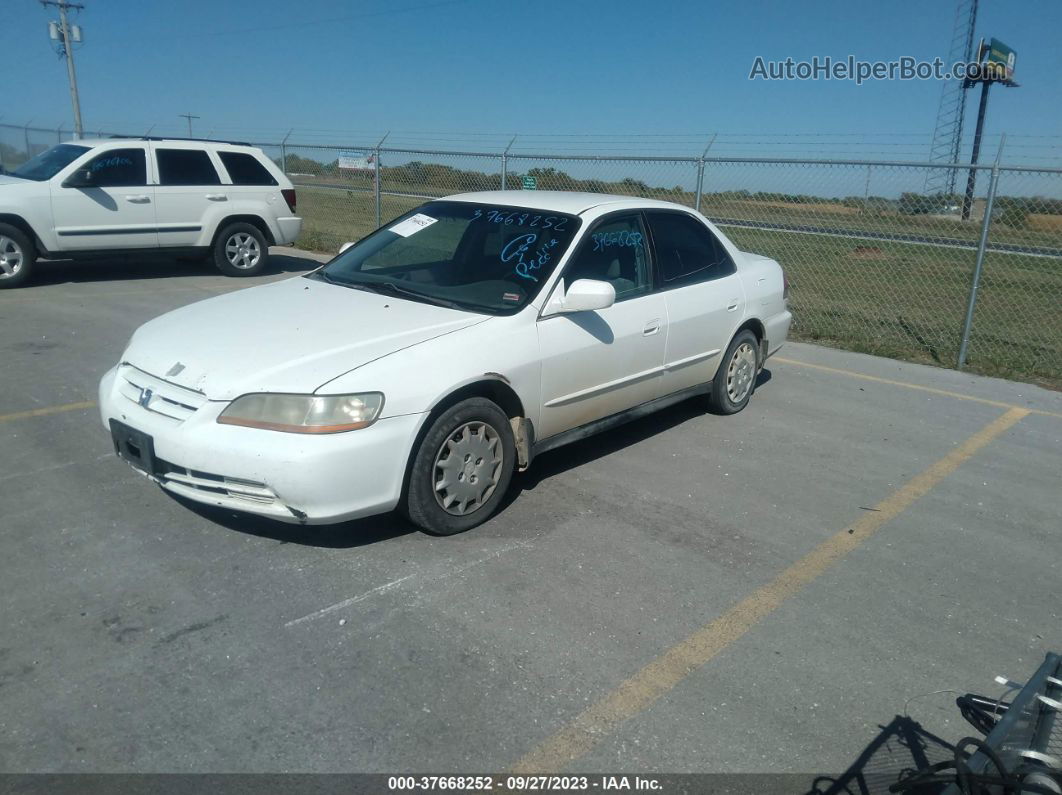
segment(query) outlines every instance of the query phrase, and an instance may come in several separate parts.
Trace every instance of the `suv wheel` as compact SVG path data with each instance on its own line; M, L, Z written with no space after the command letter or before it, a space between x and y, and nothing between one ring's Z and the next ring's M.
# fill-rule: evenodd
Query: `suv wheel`
M492 401L482 398L470 398L456 404L441 414L433 423L414 454L407 495L402 508L406 516L423 530L436 535L452 535L472 528L487 520L496 510L509 486L513 473L516 450L508 416Z
M8 224L0 223L0 289L19 287L29 279L36 259L36 254L32 243L22 231L15 227Z
M256 227L247 223L233 223L222 229L215 240L213 252L215 264L222 273L231 276L254 276L263 273L268 261L268 245L261 231Z

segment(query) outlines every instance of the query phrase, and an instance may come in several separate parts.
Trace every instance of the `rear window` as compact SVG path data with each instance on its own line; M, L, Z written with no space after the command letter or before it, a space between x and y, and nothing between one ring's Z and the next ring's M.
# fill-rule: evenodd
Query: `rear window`
M219 176L206 151L191 149L156 149L160 185L192 186L221 184Z
M647 214L657 256L664 289L698 283L728 276L736 272L735 266L726 250L705 225L685 213L652 211Z
M253 155L235 152L218 152L219 156L234 185L263 186L275 186L279 183Z

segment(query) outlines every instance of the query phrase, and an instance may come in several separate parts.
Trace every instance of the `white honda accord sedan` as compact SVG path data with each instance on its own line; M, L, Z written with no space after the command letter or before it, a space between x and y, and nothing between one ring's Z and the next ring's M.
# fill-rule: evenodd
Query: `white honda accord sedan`
M739 250L700 214L678 204L619 196L556 192L505 191L462 194L428 202L345 249L328 264L308 274L215 297L165 314L137 329L116 366L104 375L99 388L102 418L119 456L171 492L195 501L293 522L324 524L399 509L419 527L436 534L460 533L486 520L499 507L515 469L525 470L537 454L701 393L717 414L737 413L748 403L764 360L782 345L791 324L786 282L778 262Z

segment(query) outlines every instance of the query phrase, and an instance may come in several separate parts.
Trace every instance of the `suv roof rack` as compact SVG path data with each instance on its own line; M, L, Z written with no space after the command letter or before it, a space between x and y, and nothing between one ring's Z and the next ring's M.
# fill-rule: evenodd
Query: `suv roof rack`
M152 141L189 141L207 143L218 143L242 146L253 146L249 142L214 139L210 139L170 136L129 136L114 134L107 136L112 139L122 139Z

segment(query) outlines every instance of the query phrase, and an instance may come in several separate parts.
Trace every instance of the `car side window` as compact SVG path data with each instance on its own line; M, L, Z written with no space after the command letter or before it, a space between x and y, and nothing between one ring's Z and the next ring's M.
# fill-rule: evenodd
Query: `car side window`
M89 161L84 169L90 173L91 186L96 187L122 187L145 186L147 182L145 151L140 148L108 150Z
M234 185L251 186L277 186L278 182L260 162L253 155L237 152L220 151L218 154Z
M723 245L704 224L691 216L677 212L649 212L648 217L658 264L662 290L694 284L719 278L736 273L736 267Z
M193 149L155 149L158 166L160 186L201 186L221 184L218 174L206 151Z
M651 290L648 243L640 213L633 213L609 217L590 229L580 245L579 250L565 268L563 275L566 286L578 279L592 279L610 282L615 289L617 302L645 294Z

